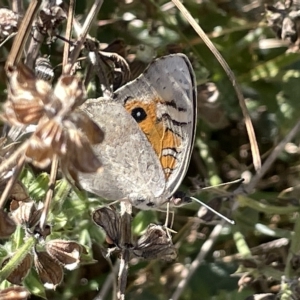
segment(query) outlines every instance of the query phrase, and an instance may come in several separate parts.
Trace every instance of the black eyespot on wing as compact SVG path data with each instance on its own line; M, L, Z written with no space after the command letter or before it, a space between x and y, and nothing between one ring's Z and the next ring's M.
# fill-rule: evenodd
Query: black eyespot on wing
M131 112L131 116L138 122L136 123L139 123L146 119L147 115L144 109L140 107L138 107L134 108Z

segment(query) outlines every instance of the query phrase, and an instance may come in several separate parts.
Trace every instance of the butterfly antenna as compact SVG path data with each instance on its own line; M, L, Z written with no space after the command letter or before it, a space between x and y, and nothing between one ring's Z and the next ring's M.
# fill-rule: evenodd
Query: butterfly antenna
M223 183L216 185L206 187L202 188L201 187L201 191L203 190L207 190L212 188L216 188L224 186L238 183L242 183L244 180L244 178L239 178L239 179L232 181L224 183Z
M229 223L233 225L235 224L235 221L228 218L215 210L200 200L196 198L192 197L189 197L193 200L197 202L215 214Z

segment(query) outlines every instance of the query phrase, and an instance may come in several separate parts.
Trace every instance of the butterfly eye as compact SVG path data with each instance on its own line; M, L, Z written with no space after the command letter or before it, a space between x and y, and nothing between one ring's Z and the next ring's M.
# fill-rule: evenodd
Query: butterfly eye
M138 108L134 108L131 112L132 117L139 123L146 119L147 115L144 109L140 107L136 107Z

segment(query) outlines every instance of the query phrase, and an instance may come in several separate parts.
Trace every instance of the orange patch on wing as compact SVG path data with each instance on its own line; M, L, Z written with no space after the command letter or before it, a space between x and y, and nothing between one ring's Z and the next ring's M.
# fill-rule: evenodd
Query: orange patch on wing
M130 113L136 108L140 108L144 110L146 114L146 118L138 123L139 126L146 136L160 160L163 169L166 169L165 174L166 178L169 177L176 165L176 159L171 155L162 156L163 149L172 148L176 149L180 146L181 142L180 138L171 131L166 128L163 123L163 120L158 120L156 110L157 112L157 103L164 103L162 99L157 98L152 101L148 103L143 102L136 99L131 99L126 102L124 106L126 110Z

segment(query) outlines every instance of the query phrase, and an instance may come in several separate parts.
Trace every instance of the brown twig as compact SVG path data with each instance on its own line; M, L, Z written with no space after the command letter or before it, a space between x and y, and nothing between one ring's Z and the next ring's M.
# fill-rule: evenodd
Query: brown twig
M130 203L126 201L121 201L120 205L121 209L121 218L122 226L121 243L122 247L120 259L120 264L118 278L118 283L117 300L125 300L125 294L127 283L129 258L130 258L130 248L132 244L131 229L131 219L132 207Z
M172 0L173 4L174 3L197 33L202 39L214 55L220 64L223 68L230 80L231 81L237 95L242 112L245 119L245 124L247 129L248 135L250 142L251 151L252 151L253 162L256 172L261 168L261 162L259 150L253 126L243 95L240 87L238 83L234 74L227 63L222 56L204 32L184 6L179 0Z
M45 198L43 211L40 218L40 227L43 231L46 222L50 207L52 198L53 197L56 179L57 172L58 168L58 156L54 154L51 167L50 177L49 180L47 193Z

